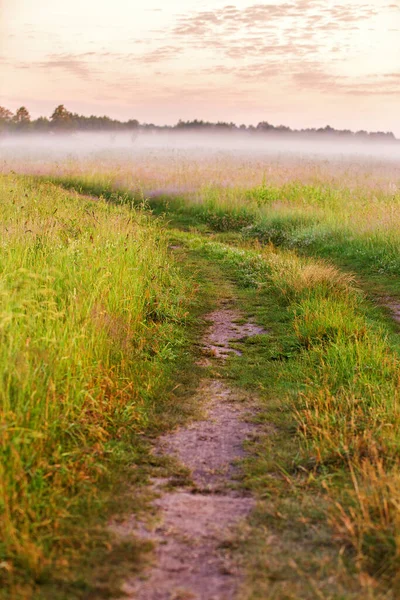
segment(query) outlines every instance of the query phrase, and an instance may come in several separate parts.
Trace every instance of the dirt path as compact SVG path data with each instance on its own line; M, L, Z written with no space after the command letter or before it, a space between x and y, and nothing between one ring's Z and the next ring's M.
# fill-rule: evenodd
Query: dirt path
M255 435L255 426L249 422L252 412L250 399L228 387L221 379L208 377L201 381L195 398L204 411L204 418L160 438L155 452L174 457L191 471L192 484L168 491L169 480L153 480L152 484L158 496L154 503L158 510L159 522L152 528L134 525L137 535L153 541L156 547L154 564L144 575L144 579L131 579L122 586L127 598L141 600L232 600L236 595L241 582L240 568L232 559L227 548L231 538L252 510L255 501L238 488L235 481L238 471L236 461L244 456L243 442ZM230 352L241 353L229 344L253 335L265 333L262 329L250 323L240 324L240 314L226 306L208 315L210 326L203 342L204 366L219 366ZM113 529L122 535L133 526L126 523L121 523Z
M380 304L389 310L394 321L400 324L400 303L395 299L389 296L384 296L379 299Z

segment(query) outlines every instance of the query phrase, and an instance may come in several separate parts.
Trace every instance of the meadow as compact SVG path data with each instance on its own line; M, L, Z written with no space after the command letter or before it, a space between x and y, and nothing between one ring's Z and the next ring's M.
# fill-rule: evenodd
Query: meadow
M169 383L168 375L185 342L182 331L190 292L169 255L166 236L161 224L129 206L112 204L77 196L51 184L37 182L30 177L1 176L0 193L2 212L1 233L1 381L0 552L3 583L19 573L29 580L42 577L50 567L62 569L75 547L85 546L85 537L79 527L71 534L70 523L89 506L100 502L98 484L123 461L123 444L136 432L145 430L158 395L166 393Z
M242 359L232 358L225 369L237 386L256 391L260 399L260 421L274 426L274 433L258 441L250 451L243 482L260 500L252 522L252 543L237 544L247 563L248 598L396 598L400 589L400 445L398 396L400 369L399 330L393 316L400 304L400 162L386 157L326 156L263 153L185 151L157 147L131 150L101 149L78 157L71 153L53 159L43 152L2 152L1 199L1 421L2 425L0 487L0 576L9 589L37 590L53 564L70 567L70 556L86 551L81 527L70 522L97 503L100 516L106 509L97 497L109 470L125 460L135 462L135 444L161 423L159 413L190 358L198 317L213 300L204 270L214 273L216 296L220 276L234 284L239 303L272 334L267 342L249 341ZM264 557L269 553L265 528L281 539L272 567ZM185 399L174 398L174 411L185 419ZM168 244L182 248L177 255ZM172 424L166 413L164 428Z

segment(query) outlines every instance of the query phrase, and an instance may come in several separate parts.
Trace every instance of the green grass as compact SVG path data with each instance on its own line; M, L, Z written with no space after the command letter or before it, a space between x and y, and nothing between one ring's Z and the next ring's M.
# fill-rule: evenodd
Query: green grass
M336 182L265 184L250 188L204 187L188 197L162 195L145 202L138 186L129 187L121 174L93 173L54 177L52 183L4 178L2 193L6 208L5 228L10 265L5 272L6 298L16 318L4 324L12 333L3 347L13 349L1 358L5 373L22 373L18 381L6 376L6 402L26 388L26 394L18 397L17 426L7 427L18 442L3 462L22 474L4 479L21 503L13 522L4 510L5 522L24 551L20 553L10 536L5 554L6 564L29 566L31 573L58 552L48 514L73 514L75 498L89 499L100 477L92 449L99 447L100 470L110 445L127 431L158 432L165 416L155 400L171 379L172 365L183 365L181 351L190 334L182 332L191 289L182 271L199 285L194 291L204 309L205 296L232 281L236 287L239 305L271 333L247 342L242 358L232 358L223 374L235 385L257 392L261 409L257 419L266 432L251 446L243 483L261 500L253 517L250 541L241 544L248 572L246 594L253 598L395 598L399 591L400 543L400 502L398 386L400 369L398 332L386 313L368 300L385 294L400 298L400 226L397 215L399 193L378 188L341 186ZM184 247L173 261L166 249L166 235ZM27 441L37 427L37 455L28 450ZM51 478L56 480L61 499L52 500ZM38 467L45 456L50 458L46 478ZM175 418L182 418L184 403L175 404ZM66 465L66 481L52 465ZM103 198L100 202L78 196L74 191ZM27 487L37 469L39 486ZM152 210L152 217L136 211L135 206ZM15 418L12 406L7 406L7 419ZM21 482L30 493L17 494ZM39 208L33 201L40 188ZM27 518L32 501L35 512ZM71 191L62 192L56 182ZM59 356L69 356L65 365ZM28 192L28 201L19 201ZM41 384L41 393L32 393Z
M161 223L129 207L78 197L54 185L12 175L0 177L1 230L0 295L0 428L0 578L2 587L44 581L55 571L59 577L72 559L94 543L85 532L93 515L103 514L105 499L101 491L114 477L114 470L140 459L144 445L137 436L167 426L168 421L184 417L173 416L174 408L167 410L178 362L183 365L188 353L188 308L195 295L168 248L168 241Z
M244 546L249 573L248 592L252 598L287 597L361 598L365 592L376 598L395 597L399 584L398 577L400 558L398 509L400 472L398 467L400 414L398 410L399 344L387 328L385 317L368 303L352 278L327 263L299 257L291 251L282 252L271 248L254 250L239 248L183 233L191 249L223 266L227 276L237 282L239 300L244 310L271 334L248 340L243 356L231 359L228 374L233 385L250 389L259 395L261 412L256 420L268 431L253 447L245 468L245 485L258 494L261 502L253 517L254 531ZM278 545L269 547L271 535Z
M398 217L400 198L397 188L361 185L358 181L357 188L335 182L302 183L299 179L279 186L267 183L251 188L204 186L188 199L185 195L174 195L160 194L145 201L155 214L167 214L175 225L187 228L194 227L216 232L235 232L244 239L257 239L263 244L272 243L276 246L293 249L304 254L334 259L340 265L371 277L379 278L384 286L386 278L397 277L400 273L400 222ZM78 176L71 174L52 178L64 186L86 193L102 196L110 201L143 203L144 197L138 182L132 188L126 182L121 188L117 183L122 174L83 173Z

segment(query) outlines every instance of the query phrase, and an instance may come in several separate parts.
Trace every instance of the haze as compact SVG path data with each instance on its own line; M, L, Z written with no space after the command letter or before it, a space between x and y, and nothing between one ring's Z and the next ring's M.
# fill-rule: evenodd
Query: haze
M201 159L211 160L215 157L222 157L247 161L291 158L296 160L311 159L315 162L324 161L328 159L340 160L372 161L385 161L394 164L396 169L400 169L400 142L341 140L331 136L324 139L316 139L311 137L300 139L295 136L287 136L234 132L223 134L212 132L177 132L173 131L157 132L140 131L121 133L90 133L78 132L68 135L11 135L0 139L0 159L2 172L15 168L15 164L23 164L26 171L34 164L42 161L47 164L56 161L72 161L76 159L88 161L111 161L131 164L133 174L138 160L148 159L152 164L153 169L157 169L157 159L163 162L173 160L188 163Z

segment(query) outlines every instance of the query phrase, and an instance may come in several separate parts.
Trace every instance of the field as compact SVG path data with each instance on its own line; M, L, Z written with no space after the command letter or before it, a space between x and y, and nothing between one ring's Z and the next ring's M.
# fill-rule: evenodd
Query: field
M400 165L398 158L274 153L153 147L99 149L89 151L33 149L0 149L1 262L0 267L0 356L2 375L0 386L0 579L3 598L115 598L128 572L141 572L155 548L133 535L124 541L114 539L107 525L112 518L151 512L150 477L171 475L181 482L188 475L175 464L150 452L160 434L198 417L193 394L205 368L199 365L198 340L205 330L204 314L228 301L267 333L239 342L240 352L218 367L218 377L253 398L258 434L246 447L247 454L241 465L240 486L257 500L244 532L239 531L230 544L231 554L240 558L244 574L239 598L397 598L400 592L400 416L398 400L400 369L399 316L400 312Z

